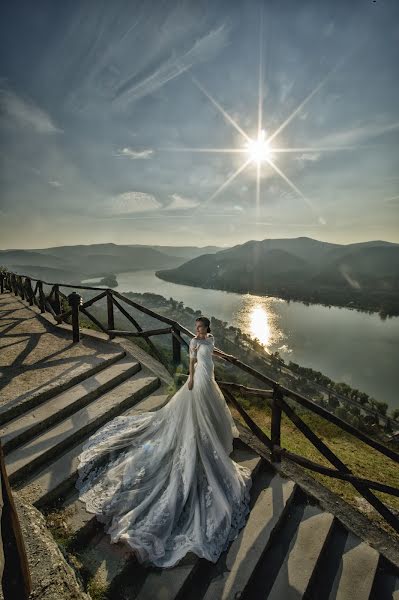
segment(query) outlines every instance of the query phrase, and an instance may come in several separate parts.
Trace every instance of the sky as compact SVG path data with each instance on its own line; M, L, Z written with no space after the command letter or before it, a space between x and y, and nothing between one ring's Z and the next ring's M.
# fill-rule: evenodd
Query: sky
M103 0L58 2L17 0L2 4L0 19L0 248L32 248L95 243L233 246L251 239L307 237L342 244L372 240L399 242L399 2L395 0L273 0L239 2L210 0ZM247 150L260 134L267 143L262 162Z

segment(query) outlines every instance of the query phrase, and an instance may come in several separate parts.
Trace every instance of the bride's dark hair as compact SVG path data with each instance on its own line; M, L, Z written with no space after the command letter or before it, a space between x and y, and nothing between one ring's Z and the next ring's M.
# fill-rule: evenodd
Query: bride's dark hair
M201 316L195 319L196 322L199 321L203 323L206 328L207 326L207 332L210 333L211 331L210 325L210 321L207 317L203 316Z

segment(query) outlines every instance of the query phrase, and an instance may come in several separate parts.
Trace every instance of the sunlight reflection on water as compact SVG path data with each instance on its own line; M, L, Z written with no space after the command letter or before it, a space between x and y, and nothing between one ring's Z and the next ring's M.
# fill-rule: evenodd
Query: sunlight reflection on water
M238 326L252 337L257 339L265 348L269 353L274 345L285 337L279 326L279 317L273 307L276 300L247 294L243 296L243 305L236 317L238 322Z

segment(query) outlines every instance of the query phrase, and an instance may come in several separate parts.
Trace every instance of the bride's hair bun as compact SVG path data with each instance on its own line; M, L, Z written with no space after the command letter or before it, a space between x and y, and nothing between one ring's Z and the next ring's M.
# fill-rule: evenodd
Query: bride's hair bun
M207 332L210 333L211 331L210 325L210 321L207 317L203 316L201 316L197 318L195 322L200 321L205 325L203 326L207 327Z

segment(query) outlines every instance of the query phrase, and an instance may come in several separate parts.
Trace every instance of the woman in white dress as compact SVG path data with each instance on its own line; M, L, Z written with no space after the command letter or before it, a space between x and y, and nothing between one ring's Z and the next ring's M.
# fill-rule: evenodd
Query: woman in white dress
M134 550L139 562L164 567L172 567L190 551L202 558L215 562L244 525L249 509L250 489L252 484L250 470L234 462L229 456L233 448L233 438L240 436L222 393L215 380L212 356L214 352L214 337L210 332L209 319L200 316L196 321L196 336L190 342L190 357L189 378L161 410L129 416L118 416L100 429L88 439L79 458L79 477L76 484L81 499L89 512L95 513L114 543L124 541Z

